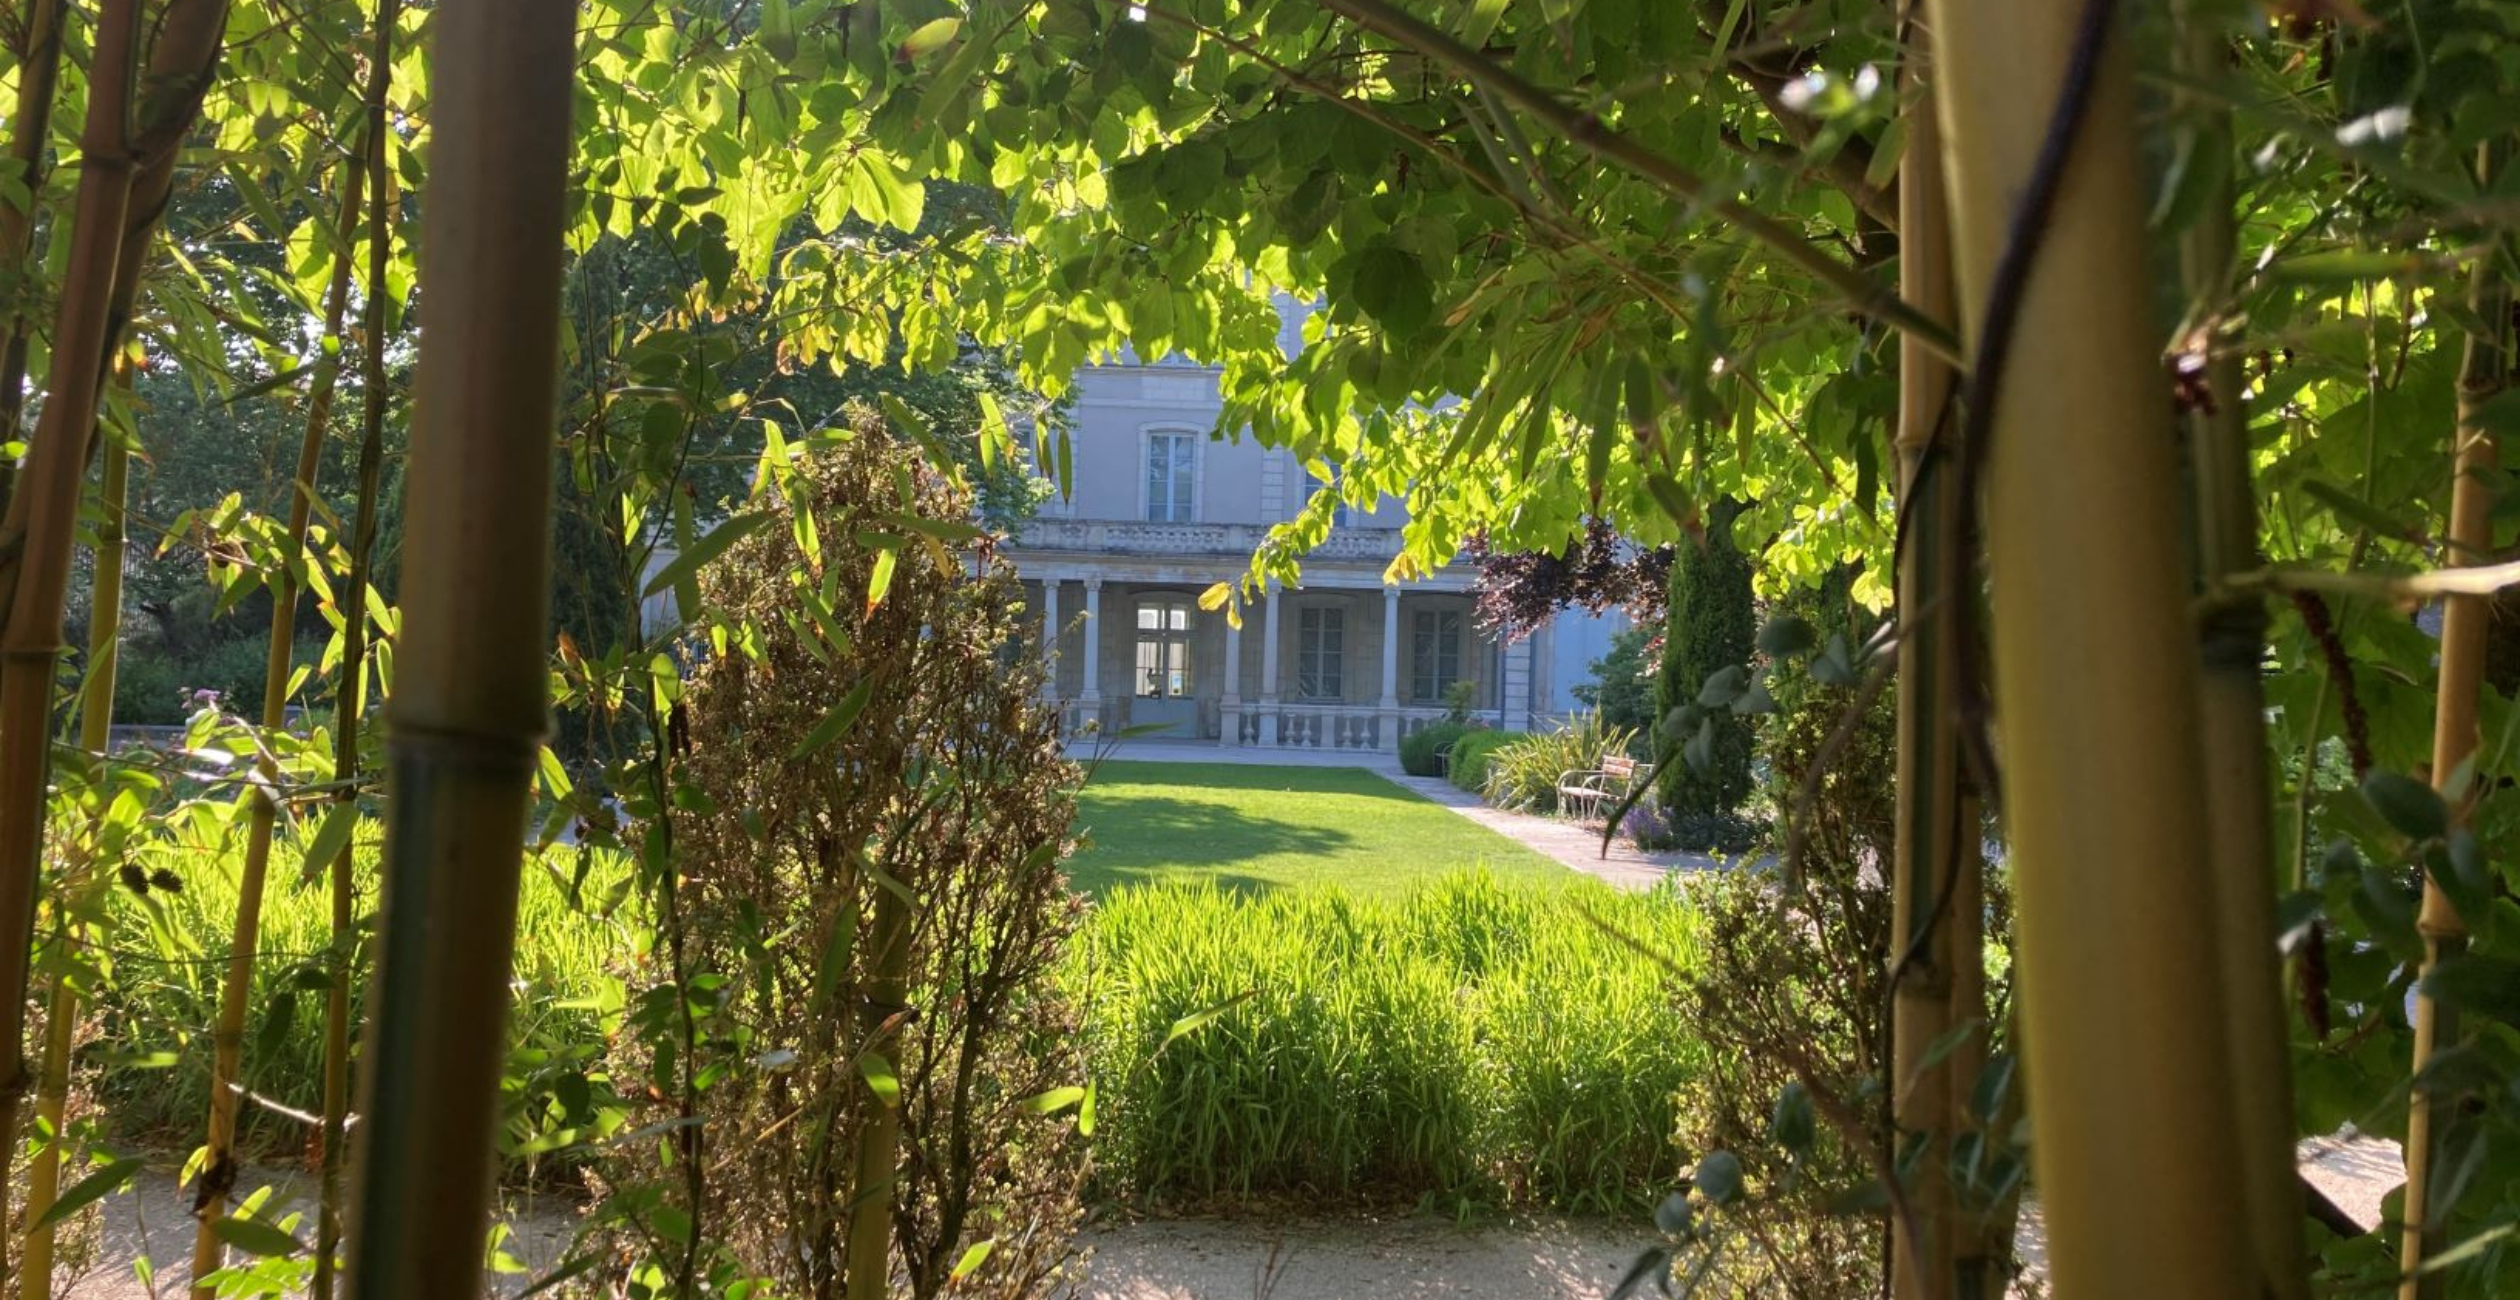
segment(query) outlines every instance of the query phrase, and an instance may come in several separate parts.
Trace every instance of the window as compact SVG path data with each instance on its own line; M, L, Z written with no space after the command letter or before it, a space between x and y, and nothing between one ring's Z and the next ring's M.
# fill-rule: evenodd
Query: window
M1135 694L1141 698L1180 698L1189 695L1189 602L1183 599L1165 598L1140 602L1137 612L1136 675Z
M1192 434L1179 432L1159 432L1148 435L1146 443L1146 519L1156 522L1191 522L1194 517L1195 487L1195 446Z
M1420 611L1413 616L1411 652L1412 698L1422 702L1440 701L1451 687L1461 679L1463 615L1457 611Z
M1344 697L1343 656L1344 611L1336 606L1306 606L1298 610L1297 697L1307 699L1335 699Z
M1351 519L1350 507L1338 494L1343 476L1342 472L1334 465L1327 480L1307 470L1307 477L1311 485L1310 495L1326 491L1333 494L1332 519L1333 527L1343 527L1349 524Z

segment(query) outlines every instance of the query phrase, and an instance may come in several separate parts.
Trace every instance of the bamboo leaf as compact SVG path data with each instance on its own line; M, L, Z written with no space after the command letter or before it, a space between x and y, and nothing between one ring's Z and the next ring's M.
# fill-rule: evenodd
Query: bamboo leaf
M306 843L301 871L304 879L313 880L326 873L348 845L359 818L356 803L344 800L332 806Z
M1087 1090L1080 1086L1063 1086L1024 1099L1017 1104L1028 1113L1036 1116L1052 1114L1082 1102L1087 1095Z
M896 572L899 555L897 550L888 549L877 552L869 580L866 602L867 611L871 613L883 600L888 592Z
M867 1052L861 1054L857 1061L858 1070L870 1088L887 1108L899 1105L900 1083L890 1061L879 1053Z
M1157 1048L1159 1052L1176 1041L1205 1027L1236 1007L1257 997L1260 991L1253 987L1212 1006L1177 1019Z
M695 576L703 566L770 521L770 516L760 512L747 512L729 518L678 554L649 581L642 593L644 597L652 597L676 585L687 577ZM687 618L692 611L683 612Z
M996 1238L989 1238L975 1244L963 1253L952 1270L951 1279L958 1282L967 1278L987 1260L993 1252L996 1245Z
M871 696L875 678L868 676L862 678L816 725L791 753L791 761L804 758L828 746L840 737L863 711Z
M291 1257L303 1252L304 1247L292 1234L262 1219L242 1216L217 1219L210 1226L211 1232L228 1245L259 1257Z
M57 1224L117 1190L145 1167L141 1159L126 1157L109 1161L60 1195L36 1222L39 1227Z

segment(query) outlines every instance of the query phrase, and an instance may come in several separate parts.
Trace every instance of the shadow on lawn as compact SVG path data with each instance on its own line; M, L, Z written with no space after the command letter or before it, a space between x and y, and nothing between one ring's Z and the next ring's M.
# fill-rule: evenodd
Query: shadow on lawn
M1271 855L1329 855L1352 843L1355 837L1336 829L1264 819L1213 804L1166 797L1131 796L1124 806L1081 817L1078 829L1092 840L1091 847L1067 864L1073 888L1097 895L1126 884L1205 882L1251 896L1280 888L1279 882L1229 869Z

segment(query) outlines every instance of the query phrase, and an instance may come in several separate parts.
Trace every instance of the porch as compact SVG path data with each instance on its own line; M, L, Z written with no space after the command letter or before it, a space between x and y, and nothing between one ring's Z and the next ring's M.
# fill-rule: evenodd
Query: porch
M1100 574L1045 571L1024 585L1038 627L1055 630L1037 642L1051 669L1045 694L1061 708L1071 735L1092 726L1106 736L1144 727L1146 737L1217 746L1364 754L1392 754L1406 735L1445 719L1457 692L1471 714L1493 725L1525 726L1532 708L1531 644L1502 647L1476 629L1467 586L1419 588L1328 584L1367 575L1325 575L1323 584L1270 594L1244 609L1239 631L1222 614L1198 608L1207 583L1194 580L1122 580Z

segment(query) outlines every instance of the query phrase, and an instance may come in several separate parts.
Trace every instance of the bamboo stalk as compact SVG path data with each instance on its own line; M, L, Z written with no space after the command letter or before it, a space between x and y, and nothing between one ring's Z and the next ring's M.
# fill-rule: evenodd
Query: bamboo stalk
M348 1272L351 1295L363 1300L434 1300L475 1291L488 1204L517 889L526 833L528 784L545 726L550 506L576 5L566 0L445 0L436 8L430 201L420 250L431 326L422 340L408 465L406 573L390 736L391 778L379 955L371 995Z
M2198 723L2208 804L2209 891L2224 994L2224 1052L2257 1276L2253 1293L2271 1300L2309 1300L2303 1193L2295 1165L2295 1127L2281 964L2273 908L2277 872L2262 674L2269 615L2260 595L2237 591L2209 605L2197 625L2203 672ZM2180 240L2182 272L2195 315L2191 348L2203 351L2207 396L2189 419L2199 587L2225 591L2227 576L2259 568L2258 521L2243 397L2246 384L2237 352L2212 347L2214 320L2231 287L2237 235L2228 167L2224 180ZM2180 59L2189 86L2210 85L2227 72L2229 48L2220 27L2191 0L2180 7ZM2220 159L2232 152L2228 109L2208 95L2188 90L2181 106L2197 159Z
M37 1115L51 1136L32 1161L24 1219L28 1226L19 1279L21 1300L46 1300L50 1296L57 1225L42 1222L57 1200L67 1112L70 1059L81 1009L78 989L66 968L55 979L48 999L44 1052L38 1076ZM99 494L101 513L95 549L87 656L81 680L82 698L78 742L83 754L101 759L110 743L122 597L129 451L119 443L108 440L104 453ZM64 918L61 942L65 953L76 951L82 942L79 923L64 905L55 911ZM57 887L65 898L83 883L67 871ZM80 863L92 874L92 860Z
M2251 1293L2232 1106L2224 1077L2220 978L2207 911L2193 900L2207 869L2202 760L2190 728L2199 693L2172 451L2150 304L2131 88L2121 49L2108 49L2089 72L2087 118L2071 140L2056 201L2043 211L2044 244L2020 290L2003 406L1971 415L1990 422L1984 527L1992 591L1991 661L2018 901L2018 973L2036 1165L2057 1296L2222 1300ZM2029 233L2017 216L2075 61L2077 7L1990 0L1929 0L1959 275L1971 338L1981 347L2006 250Z
M18 94L13 114L10 157L31 199L27 211L0 203L0 266L14 268L21 277L17 303L8 316L0 343L0 441L17 438L23 414L32 314L29 303L37 276L33 256L34 200L43 190L61 50L61 0L32 0L27 9L25 47L20 51ZM5 501L13 485L15 465L0 459L0 501Z
M50 710L88 435L96 419L103 357L111 339L111 299L134 166L124 147L139 23L139 0L105 0L96 19L80 182L53 348L49 391L11 508L27 520L18 577L9 590L0 631L0 927L0 1048L8 1071L0 1089L0 1151L16 1150L19 1102L28 1081L20 1058L50 759Z
M2511 288L2501 275L2498 257L2479 257L2472 273L2468 305L2493 331L2492 337L2467 336L2458 383L2458 423L2454 434L2452 491L2444 560L2448 565L2471 565L2491 559L2497 443L2478 412L2511 384ZM2436 1300L2445 1293L2446 1274L2418 1272L2444 1245L2429 1192L2436 1157L2432 1098L2421 1080L2437 1049L2459 1037L2456 1008L2419 991L2416 1012L2405 1155L2406 1171L2400 1263L2402 1300ZM2435 781L2446 788L2478 747L2478 708L2492 603L2477 594L2444 596L2432 769ZM2442 960L2460 955L2467 943L2466 922L2427 872L2417 925L2426 945L2422 972L2428 976ZM2479 182L2491 186L2504 157L2495 144L2479 147ZM2473 801L2472 794L2454 801L2453 816L2463 822Z
M393 211L386 182L387 100L399 0L378 0L375 39L365 105L367 116L364 166L373 198L368 209L369 293L364 313L362 434L349 581L342 606L344 656L335 712L334 777L344 800L356 799L350 782L359 769L359 736L364 712L368 642L366 605L378 519L383 430L389 400L384 355L388 318L388 273L392 253ZM354 857L348 841L329 866L332 940L331 985L327 993L323 1106L323 1153L314 1300L331 1300L343 1230L339 1183L347 1158L345 1131L351 1087L350 986L356 940Z
M202 1281L224 1264L225 1250L213 1226L224 1215L233 1173L232 1151L240 1099L232 1084L239 1078L245 1021L259 939L259 908L266 884L278 808L260 786L254 793L229 957L213 1039L214 1057L202 1192L196 1196L197 1228L192 1271L194 1300L213 1300L215 1287ZM329 346L311 378L304 426L295 467L283 544L284 564L268 580L273 602L259 725L268 733L284 728L299 591L293 570L301 563L338 376L341 334L347 311L354 243L360 220L365 168L353 162L343 170L334 262L324 307L324 338ZM281 776L265 745L260 767L264 781L275 787ZM351 616L364 617L364 609L353 607Z
M846 1300L882 1300L891 1293L891 1229L900 1145L899 1099L887 1099L870 1086L864 1089L862 1120L847 1201L849 1219L846 1238ZM874 946L862 1017L863 1044L858 1050L898 1058L891 1031L909 993L911 911L908 902L893 888L877 887L869 937Z
M1900 403L1894 437L1910 534L1901 541L1898 605L1911 634L1899 639L1897 822L1891 936L1893 1104L1897 1130L1927 1139L1906 1197L1916 1232L1892 1237L1894 1293L1903 1300L1948 1300L1961 1292L1960 1270L1985 1268L1950 1178L1948 1153L1985 1056L1977 802L1965 788L1955 706L1962 695L1959 602L1976 599L1966 566L1959 485L1954 474L1922 472L1939 427L1950 417L1956 377L1950 364L1910 336L1901 336ZM1941 320L1956 317L1937 110L1931 96L1910 96L1899 187L1901 298ZM1904 75L1912 90L1931 68L1927 37L1919 30L1904 55ZM1981 1027L1937 1064L1928 1058L1956 1027L1974 1020Z

